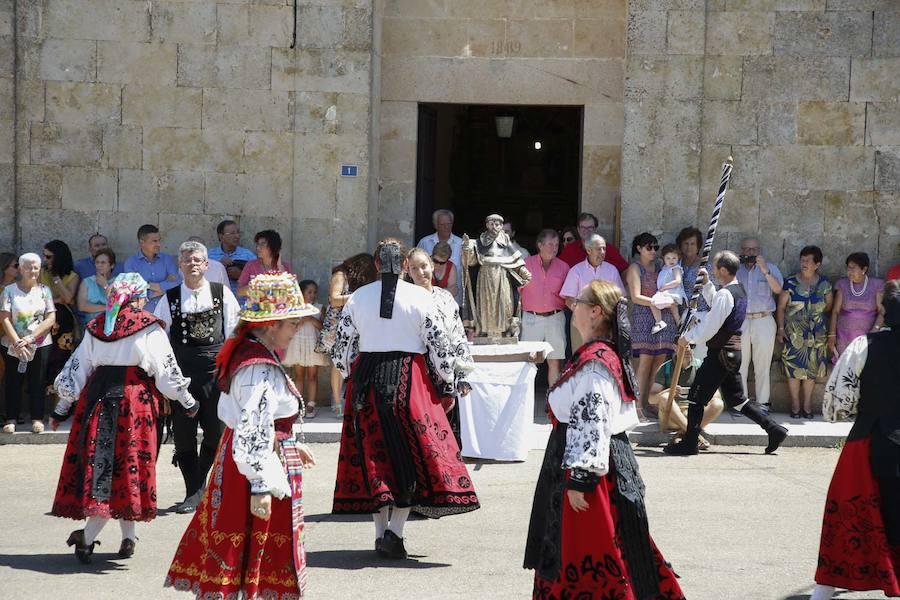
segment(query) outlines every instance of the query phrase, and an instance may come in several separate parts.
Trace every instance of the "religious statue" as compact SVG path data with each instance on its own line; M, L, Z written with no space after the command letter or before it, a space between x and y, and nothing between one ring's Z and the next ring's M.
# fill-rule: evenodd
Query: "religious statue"
M476 336L498 341L502 338L516 338L518 333L518 320L515 309L510 276L521 286L531 281L531 274L525 266L522 255L513 245L507 234L503 230L504 217L492 213L485 220L485 231L475 240L469 239L467 235L463 235L462 254L464 297L462 310L463 320L474 326ZM480 265L474 299L468 267Z

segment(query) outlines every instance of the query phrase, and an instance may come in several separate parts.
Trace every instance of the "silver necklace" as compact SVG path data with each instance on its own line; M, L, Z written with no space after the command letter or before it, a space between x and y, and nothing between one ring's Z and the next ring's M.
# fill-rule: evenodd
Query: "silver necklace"
M868 281L868 277L869 276L865 275L863 285L860 291L857 292L854 287L852 280L848 280L849 282L849 288L852 295L856 297L861 297L866 292Z

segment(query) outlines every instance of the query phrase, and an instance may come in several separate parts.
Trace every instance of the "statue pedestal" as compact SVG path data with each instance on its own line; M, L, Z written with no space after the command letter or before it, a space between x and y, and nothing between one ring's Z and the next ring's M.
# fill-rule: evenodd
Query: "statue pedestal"
M532 436L534 412L534 379L537 372L536 364L544 361L547 354L553 351L552 346L545 342L520 342L516 344L488 345L471 345L470 350L477 365L467 378L472 387L472 393L459 401L461 423L462 455L467 457L505 461L523 461L527 459L529 449L533 447Z
M520 341L515 337L503 337L481 336L473 338L472 345L505 345L516 344Z

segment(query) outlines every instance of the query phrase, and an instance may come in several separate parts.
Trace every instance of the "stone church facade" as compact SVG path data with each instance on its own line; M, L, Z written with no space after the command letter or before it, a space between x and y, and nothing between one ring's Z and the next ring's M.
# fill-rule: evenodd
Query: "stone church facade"
M298 274L324 282L332 265L390 233L412 242L415 210L418 105L422 102L583 106L580 208L600 215L602 232L612 236L619 225L623 249L634 234L648 229L668 242L682 226L707 224L723 158L734 155L735 173L719 241L734 248L744 232L760 236L767 256L791 272L802 244L817 243L826 251L826 273L838 274L849 251L869 251L879 275L897 260L900 223L900 7L888 0L295 0L0 0L0 249L33 250L55 236L69 242L77 256L85 252L88 234L100 230L123 257L136 249L135 230L145 222L159 225L169 252L190 234L215 242L214 225L226 215L239 220L246 244L259 228L279 229ZM357 166L357 177L341 176L341 165Z

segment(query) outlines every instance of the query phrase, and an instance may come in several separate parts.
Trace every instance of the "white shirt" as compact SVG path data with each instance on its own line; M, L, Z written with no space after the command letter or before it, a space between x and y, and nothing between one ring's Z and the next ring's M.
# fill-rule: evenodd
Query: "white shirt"
M462 299L462 277L461 273L462 265L462 238L451 233L447 241L451 248L451 252L450 261L456 266L457 280L457 288L458 292L455 296L456 303L461 303ZM417 247L421 248L431 255L436 244L440 241L437 232L424 237L418 242Z
M618 384L607 368L597 361L592 361L550 393L547 400L557 420L568 424L566 448L561 466L566 469L580 468L604 476L609 470L609 449L611 436L634 428L639 423L635 402L622 402Z
M710 309L698 323L684 333L684 338L691 344L705 343L717 333L734 308L734 297L724 288L733 285L740 285L739 280L735 279L730 283L717 291L713 282L709 281L702 287L702 294Z
M206 280L210 282L221 283L230 289L230 283L225 266L217 260L213 259L208 259L208 268L204 276Z
M290 487L286 472L274 448L275 433L274 424L275 420L296 415L299 411L299 399L290 391L282 369L273 364L259 363L243 367L234 374L229 391L220 395L217 412L219 418L225 425L233 430L232 453L237 468L248 480L254 493L269 492L279 499L290 495Z
M125 338L113 341L102 341L87 333L54 382L54 386L60 399L55 412L67 415L71 406L76 401L94 370L101 366L138 366L154 379L158 390L166 397L177 401L189 410L196 402L187 389L191 380L183 376L176 360L168 337L160 326L151 325Z
M342 318L349 317L356 326L359 337L359 352L378 352L399 351L423 354L426 348L422 338L422 331L427 314L435 310L433 297L424 289L401 280L397 284L392 319L385 319L380 316L382 282L380 280L357 289L343 307Z
M423 288L400 280L397 285L392 318L386 319L380 316L382 282L380 280L357 289L343 307L332 353L332 360L344 378L349 377L352 365L360 352L387 352L396 351L423 354L431 372L432 380L443 395L452 394L457 388L458 378L464 371L454 369L459 358L445 330L444 317L440 314L432 295Z
M181 297L181 309L184 314L192 314L213 309L213 301L209 282L205 278L200 288L194 290L182 283L180 287ZM223 284L223 315L225 339L231 336L237 324L240 307L234 295L227 284ZM164 321L168 331L172 322L171 312L168 300L161 300L157 305L153 314Z

